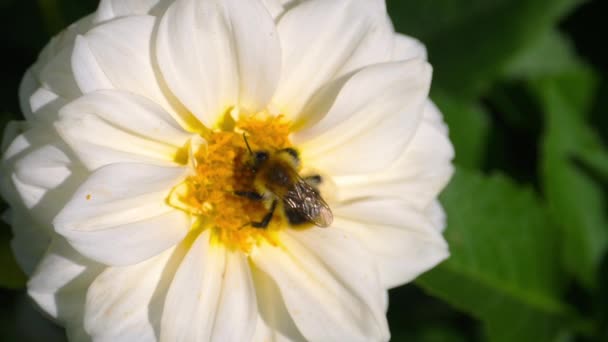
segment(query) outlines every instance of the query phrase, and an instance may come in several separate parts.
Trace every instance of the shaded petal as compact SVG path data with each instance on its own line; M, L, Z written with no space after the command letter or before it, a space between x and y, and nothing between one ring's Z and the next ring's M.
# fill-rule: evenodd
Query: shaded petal
M29 126L26 122L14 128L13 132L7 133L16 136L6 148L2 157L2 196L13 206L20 204L24 204L26 208L32 208L38 203L44 194L44 189L35 186L36 194L30 193L29 189L22 189L18 183L24 183L19 180L19 175L16 169L16 164L29 164L28 162L24 162L23 159L28 159L36 164L28 166L37 166L38 161L43 163L47 158L42 154L37 155L43 159L42 161L28 156L35 151L50 145L54 147L59 142L59 138L53 130L41 125L37 125L21 133L21 131ZM43 178L36 181L45 182ZM21 167L20 169L26 171L30 171ZM49 157L53 160L53 155Z
M454 149L448 137L425 119L423 120L411 141L394 163L382 171L365 175L333 177L333 180L337 186L337 195L343 202L355 198L397 196L405 200L419 210L423 210L434 200L450 179L453 172L451 161L454 155Z
M13 237L10 243L12 251L19 266L23 270L26 275L30 276L46 252L51 241L51 234L52 230L50 226L46 227L38 224L31 219L29 213L25 210L12 206L13 207L4 213L2 219L12 227Z
M412 280L423 272L433 267L446 258L449 254L446 242L441 234L424 214L414 209L402 200L393 198L386 199L371 199L352 202L345 205L333 208L336 219L334 225L342 227L362 241L374 257L378 266L382 283L385 287L390 288L401 285Z
M58 109L70 100L78 97L81 93L76 83L71 67L70 59L73 49L75 37L89 30L93 25L92 16L87 16L73 24L56 36L45 46L36 62L26 73L21 83L19 91L20 104L25 117L29 120L42 120L49 122L56 120Z
M41 80L44 85L48 82L45 82L46 77L42 77L47 66L56 62L61 62L59 58L56 58L64 51L70 51L73 47L74 40L77 35L85 33L95 25L93 19L94 15L92 14L80 19L52 38L50 42L45 46L39 55L38 59L31 69L37 80ZM62 61L69 69L69 58ZM47 88L52 90L55 88L51 87ZM52 68L48 68L50 72ZM54 82L49 82L50 84Z
M38 59L31 69L33 76L40 85L40 87L48 90L67 100L73 99L81 94L74 78L71 67L70 58L72 54L75 37L88 31L94 25L91 14L77 21L51 40L51 42L45 46Z
M158 62L163 75L169 87L184 105L207 126L212 126L231 106L239 106L251 112L256 112L264 108L272 95L279 77L281 53L274 22L264 5L257 0L243 2L239 0L212 1L176 0L164 14L158 31L157 50Z
M306 114L302 108L315 91L327 82L333 79L364 66L389 60L392 52L392 29L382 1L355 0L351 1L333 0L312 0L297 3L280 18L278 25L279 36L283 50L281 80L272 102L281 112L293 118Z
M160 322L160 313L169 284L186 251L184 246L180 245L138 264L122 267L111 267L106 269L96 278L88 289L86 303L85 320L84 324L87 331L95 341L155 341L158 334Z
M35 300L39 307L52 317L64 323L69 322L82 322L86 290L95 277L103 270L103 266L95 263L81 256L62 238L57 237L53 241L43 259L34 272L28 283L28 294Z
M18 178L25 183L47 189L52 189L61 185L71 174L70 166L72 162L63 150L56 146L52 145L45 145L32 151L19 160L15 164L15 173Z
M108 164L121 162L154 161L158 163L172 163L179 149L184 146L190 137L175 121L172 117L156 104L143 97L123 91L105 90L85 95L66 106L61 110L61 120L56 123L57 130L88 168L93 170Z
M2 136L0 144L0 152L3 156L2 157L3 160L8 158L6 155L10 146L11 146L17 137L27 129L31 125L25 121L9 121L6 125L3 132L2 131Z
M387 167L399 156L416 131L422 118L424 106L430 85L431 69L427 63L421 60L404 61L379 64L363 69L346 80L340 88L332 86L319 93L305 111L311 115L311 120L320 119L315 124L294 134L293 140L302 150L302 158L315 167L334 175L340 175L376 171Z
M48 90L62 98L67 100L76 98L81 94L74 77L70 63L70 59L73 49L73 43L72 43L61 50L40 69L38 77L42 87ZM42 107L39 103L37 107Z
M223 247L210 241L210 234L208 229L196 238L176 273L167 295L161 323L161 341L249 341L253 335L257 316L254 290L248 265L245 256L238 252L229 252Z
M53 129L42 124L34 126L18 136L8 148L3 157L2 167L3 183L1 189L3 197L9 201L14 208L27 208L32 219L40 225L47 226L71 195L86 176L86 170L78 163L74 161L74 157L69 154L68 148Z
M39 87L40 85L34 75L31 69L28 69L24 75L20 83L19 88L19 97L20 107L22 112L24 116L27 120L31 120L34 118L32 106L30 104L30 98Z
M388 340L389 335L384 310L383 289L378 281L376 270L363 246L351 235L343 231L338 232L333 230L310 229L305 231L282 234L280 238L282 248L263 243L251 257L254 263L275 281L285 302L286 307L303 336L308 340L319 341L355 341Z
M151 53L152 49L152 36L155 24L155 18L151 16L132 16L125 18L118 19L96 27L84 35L77 37L72 58L72 64L76 80L81 90L85 93L103 89L118 89L144 96L153 101L175 117L179 119L178 110L174 109L173 105L164 91L158 78L160 72L153 64Z
M66 237L76 250L97 261L110 265L126 265L140 262L161 252L176 244L187 234L190 224L188 215L165 204L165 200L171 188L182 180L185 174L185 169L141 164L112 164L96 171L83 183L53 222L57 232Z
M75 165L59 147L52 145L45 145L30 152L16 162L12 177L12 182L21 200L11 206L14 208L13 223L14 238L12 242L13 249L19 254L29 254L35 251L35 246L46 249L53 231L51 222L67 202L78 187L86 177L86 172L81 166Z

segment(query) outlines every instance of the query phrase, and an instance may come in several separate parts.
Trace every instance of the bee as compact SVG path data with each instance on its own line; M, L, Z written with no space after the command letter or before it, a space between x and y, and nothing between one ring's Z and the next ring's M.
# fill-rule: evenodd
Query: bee
M328 205L321 196L317 187L321 184L323 178L319 175L314 175L302 178L296 170L300 162L298 152L292 148L285 148L274 151L260 150L252 150L245 134L242 134L251 159L246 163L254 175L253 186L256 191L235 191L236 195L259 201L267 200L271 201L269 212L258 222L250 222L251 226L263 229L269 225L276 209L280 205L289 223L295 225L310 223L320 227L329 227L333 220L333 215Z

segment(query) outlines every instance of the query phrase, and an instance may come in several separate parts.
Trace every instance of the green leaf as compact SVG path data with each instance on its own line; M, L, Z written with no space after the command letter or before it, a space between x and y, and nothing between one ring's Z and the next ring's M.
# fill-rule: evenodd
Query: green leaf
M558 256L556 228L550 224L544 209L533 191L520 187L504 176L498 175L487 177L475 172L458 169L452 181L442 196L448 220L445 236L450 246L451 256L447 261L418 279L417 283L430 293L471 314L485 323L486 333L491 341L546 341L556 337L571 314L569 308L559 300L563 287Z
M580 161L596 175L599 180L605 184L608 184L608 154L605 149L596 147L591 147L580 151Z
M594 131L586 124L586 118L592 103L596 83L593 73L582 65L575 65L569 70L565 70L559 75L542 78L532 82L531 88L538 98L545 112L546 124L542 147L543 157L541 162L543 187L551 212L562 231L562 239L563 261L568 271L574 275L587 288L595 287L598 265L606 249L608 241L608 221L606 197L595 178L577 164L577 160L582 160L600 170L606 170L607 151Z
M543 35L530 47L514 57L506 67L505 74L514 78L525 79L557 74L577 63L570 41L555 29Z
M457 0L441 0L413 1L389 0L387 4L392 18L398 31L416 37L427 45L430 60L435 69L435 84L453 94L474 95L486 88L491 81L500 76L510 60L528 47L533 45L539 37L550 30L559 19L581 1L577 0L476 0L464 2Z
M448 327L444 324L436 324L434 325L429 325L419 328L412 332L392 331L391 342L409 341L439 342L468 342L467 338L463 337L459 331Z
M450 139L454 145L455 151L455 163L460 166L475 168L480 166L486 151L487 141L489 130L489 120L487 114L482 108L471 101L461 100L439 92L433 92L432 97L443 114L446 122L449 128Z

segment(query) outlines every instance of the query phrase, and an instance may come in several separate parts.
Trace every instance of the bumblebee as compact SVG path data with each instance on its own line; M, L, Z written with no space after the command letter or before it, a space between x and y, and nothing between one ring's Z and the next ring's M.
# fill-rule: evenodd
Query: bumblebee
M241 196L258 201L271 201L269 211L260 222L250 222L251 226L263 229L268 226L278 206L280 205L287 219L291 225L300 225L306 223L311 223L320 227L329 227L333 220L333 215L328 205L319 193L318 188L322 181L322 177L318 174L303 178L296 172L300 162L298 152L292 148L285 148L274 151L258 150L252 150L244 133L243 137L249 153L249 160L246 164L251 170L254 175L253 186L256 191L236 191L235 195Z

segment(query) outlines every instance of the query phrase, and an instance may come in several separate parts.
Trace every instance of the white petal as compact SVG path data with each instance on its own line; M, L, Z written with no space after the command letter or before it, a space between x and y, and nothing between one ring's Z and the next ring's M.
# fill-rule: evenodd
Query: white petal
M96 22L102 22L125 16L131 16L149 14L158 15L168 4L170 0L101 0L95 13L94 20Z
M366 14L374 17L365 35L360 41L356 49L340 68L334 77L339 77L357 70L363 67L392 60L392 53L391 48L394 43L394 31L389 17L385 10L383 1L374 1L380 3L381 7L375 4L378 8L373 9Z
M240 106L251 112L255 112L264 108L274 92L280 71L280 47L272 18L264 6L257 0L248 1L232 0L221 1L217 0L202 1L188 0L176 0L163 16L158 32L157 49L158 61L163 75L171 89L183 104L205 124L211 127L231 106Z
M302 149L302 158L315 167L333 175L340 175L375 171L384 169L396 160L412 137L421 120L424 106L430 85L431 69L427 63L421 60L378 64L361 70L346 81L336 95L336 87L331 86L318 94L305 111L312 114L312 118L321 118L319 122L294 134L293 141Z
M153 101L175 117L178 117L175 109L163 90L159 78L160 74L151 55L153 30L155 26L155 18L151 16L134 16L115 20L93 29L83 36L77 37L72 58L74 73L79 86L84 93L88 93L103 89L118 89L144 96Z
M275 280L284 299L286 307L303 336L308 340L317 341L367 341L388 340L388 329L383 309L382 289L379 285L375 269L365 260L366 253L360 244L352 237L342 232L330 231L319 233L320 229L314 229L307 232L294 233L298 240L285 233L280 237L281 247L264 244L252 255L252 259L257 266ZM348 258L352 258L352 264L347 264ZM364 261L360 266L359 261Z
M412 59L420 59L427 60L427 52L425 46L421 42L416 39L399 33L395 33L393 43L392 60L397 61Z
M209 341L211 336L222 290L222 275L226 274L226 250L222 247L215 245L211 245L208 230L198 236L180 265L170 286L165 303L161 323L160 341Z
M446 258L449 254L446 243L441 234L424 214L414 209L402 200L392 198L390 199L371 199L352 202L344 206L332 208L336 217L334 225L342 227L365 243L365 248L371 252L377 263L383 285L388 288L398 286L410 281Z
M246 255L239 252L230 252L226 254L226 267L222 287L221 297L219 302L215 319L211 341L249 341L251 340L255 330L258 313L256 302L256 296L250 269Z
M154 341L159 331L160 318L165 295L171 280L186 250L181 246L166 251L156 256L138 264L122 267L110 267L106 269L93 281L87 293L85 317L84 323L86 330L95 341Z
M84 258L75 251L62 238L55 238L43 259L28 282L28 293L44 311L52 317L57 319L61 322L80 321L84 313L84 305L87 288L95 277L102 271L103 267Z
M263 319L259 316L254 336L253 335L252 341L257 342L289 342L293 341L304 342L307 340L296 332L299 336L298 338L288 337L280 331L275 330L269 327ZM288 318L290 318L286 310L285 312ZM298 331L294 324L294 331Z
M276 19L278 17L282 14L284 13L284 8L281 0L261 0L261 1L265 6L272 17Z
M253 341L267 342L306 341L296 326L286 307L279 288L274 280L267 274L252 264L252 272L255 285L256 295L259 314L256 330Z
M394 163L381 172L364 175L337 177L332 178L338 188L337 195L343 202L355 198L396 196L402 198L419 210L423 210L434 200L450 179L453 172L451 161L454 155L454 149L447 136L427 121L423 120L412 140Z
M427 218L432 222L434 226L439 232L443 232L445 230L447 222L447 217L444 209L439 200L434 200L425 211Z
M431 124L441 133L446 136L448 136L448 127L444 121L443 116L438 107L431 100L427 100L425 107L424 113L423 120Z
M161 326L161 341L250 341L254 331L257 315L255 296L248 264L245 256L238 252L229 252L224 247L211 242L208 229L196 239L177 271L168 293L164 308Z
M66 237L76 250L97 261L110 265L127 265L142 261L157 254L178 243L186 234L191 225L187 214L164 204L170 190L183 179L185 170L181 168L161 167L142 164L114 164L98 169L84 182L54 221L55 230Z
M334 78L366 65L389 60L392 48L392 27L383 6L379 6L380 1L356 0L351 1L333 0L312 0L299 3L284 14L278 24L279 36L281 40L283 65L280 83L272 102L283 113L293 118L300 114L302 108L315 91L327 82Z
M75 44L73 52L71 56L71 65L74 72L74 77L81 92L86 93L99 89L113 89L112 81L105 75L104 70L99 65L93 52L88 45L86 39L82 36L77 36L75 39Z
M175 121L172 117L156 104L145 98L137 95L121 91L110 91L106 90L85 95L61 109L61 119L56 125L58 131L87 167L92 170L111 163L141 161L154 161L158 163L172 163L179 149L184 146L190 137Z

